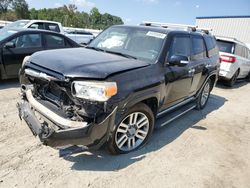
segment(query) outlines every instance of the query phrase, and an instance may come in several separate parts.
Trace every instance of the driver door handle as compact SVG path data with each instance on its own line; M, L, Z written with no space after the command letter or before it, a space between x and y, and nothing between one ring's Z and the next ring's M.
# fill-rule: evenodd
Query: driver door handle
M194 67L192 70L191 68L188 72L190 73L188 74L193 74L195 71Z

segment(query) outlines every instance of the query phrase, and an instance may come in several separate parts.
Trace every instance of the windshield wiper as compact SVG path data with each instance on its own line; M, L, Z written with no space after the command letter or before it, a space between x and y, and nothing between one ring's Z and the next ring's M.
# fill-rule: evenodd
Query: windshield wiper
M92 49L98 51L105 51L103 49L95 47L88 46L85 48L90 49Z
M112 51L106 50L100 48L89 46L85 47L88 49L92 49L98 51L100 51L108 53L114 54L128 58L137 59L136 57L126 54L119 52Z
M105 51L105 52L118 55L128 58L137 59L136 57L126 54L119 52L112 51L106 50Z

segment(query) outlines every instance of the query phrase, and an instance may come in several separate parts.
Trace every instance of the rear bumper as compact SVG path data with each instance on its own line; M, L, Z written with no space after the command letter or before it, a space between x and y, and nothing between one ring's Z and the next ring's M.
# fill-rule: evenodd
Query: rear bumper
M32 132L36 136L38 136L43 144L53 147L58 147L68 145L81 145L89 148L90 149L97 149L103 145L107 141L110 132L113 128L116 114L116 108L99 124L83 122L77 122L78 126L65 127L57 122L59 119L53 118L50 114L49 118L44 112L32 105L33 103L28 100L30 99L22 99L17 105L19 111L19 115L21 119L25 121ZM48 110L44 105L42 110ZM76 122L72 121L72 125Z
M238 67L236 63L233 64L229 63L222 62L220 66L219 77L219 79L226 80L230 80L238 69Z

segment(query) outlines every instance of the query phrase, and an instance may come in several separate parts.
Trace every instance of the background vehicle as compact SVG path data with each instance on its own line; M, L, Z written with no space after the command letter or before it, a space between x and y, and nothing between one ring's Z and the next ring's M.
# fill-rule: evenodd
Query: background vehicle
M79 44L85 45L89 43L89 42L95 38L95 37L92 33L81 30L67 30L69 31L65 31L65 35Z
M47 30L57 32L63 34L64 34L64 31L61 24L62 23L50 21L44 20L19 20L14 22L13 22L4 27L7 28L29 28L36 29Z
M250 51L248 47L243 43L233 38L220 37L216 37L217 39L217 44L219 48L220 54L220 59L221 63L219 77L220 79L225 80L225 84L231 87L235 84L236 80L242 78L249 78L250 76Z
M79 44L86 44L90 42L94 37L94 35L89 32L87 32L83 30L72 29L68 28L67 30L64 30L61 23L52 21L42 20L20 20L16 21L7 25L6 28L28 28L46 30L52 31L63 34L70 38Z
M117 154L131 152L143 146L148 140L154 129L156 120L160 127L166 125L194 108L201 109L206 106L211 91L217 80L219 68L219 55L215 39L207 30L198 30L194 27L188 26L174 26L169 24L153 23L149 22L141 26L113 26L103 32L94 39L87 48L69 49L56 50L36 53L30 57L21 69L20 80L22 87L22 100L18 104L19 114L27 123L34 135L38 135L41 141L46 145L53 147L65 145L83 145L89 148L96 149L106 143L110 152Z
M1 52L0 56L0 79L15 78L18 76L18 72L21 67L22 62L25 56L29 56L35 52L39 51L52 49L63 48L79 47L79 45L67 37L58 33L42 30L26 29L11 29L5 28L0 30L0 48Z

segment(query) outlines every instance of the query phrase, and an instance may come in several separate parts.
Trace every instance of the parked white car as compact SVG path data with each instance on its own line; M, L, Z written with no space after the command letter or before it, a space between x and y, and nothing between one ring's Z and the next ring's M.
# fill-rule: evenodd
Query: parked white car
M48 30L56 32L63 34L64 34L64 31L62 26L61 23L57 22L50 21L44 20L20 20L13 22L4 27L9 28L30 28L37 29Z
M250 79L250 49L243 43L233 38L221 37L216 37L217 41L217 43L220 53L220 62L221 62L219 75L220 79L225 81L226 85L232 87L238 78L239 79L246 78Z
M6 28L30 28L37 29L48 30L60 33L65 35L79 44L83 44L83 45L87 44L92 40L93 40L95 36L91 33L83 30L73 28L66 30L63 28L61 23L52 21L42 20L18 20L7 25Z
M91 40L92 41L95 37L92 33L84 31L85 30L67 30L66 32L65 30L65 35L79 44L84 45L88 44Z

